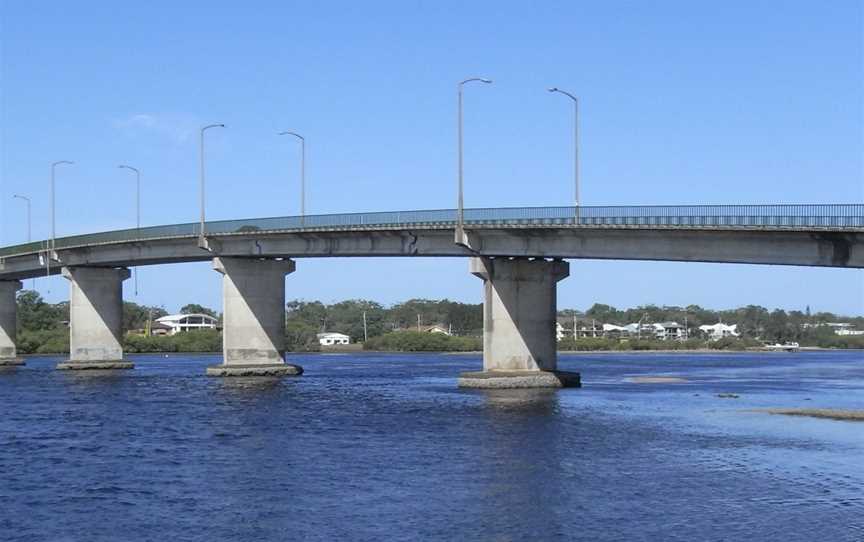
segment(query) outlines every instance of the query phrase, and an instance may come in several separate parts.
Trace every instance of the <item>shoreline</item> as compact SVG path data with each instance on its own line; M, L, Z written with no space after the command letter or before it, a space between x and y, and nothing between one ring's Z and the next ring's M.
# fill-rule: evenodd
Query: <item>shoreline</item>
M739 350L723 349L709 349L661 349L629 350L559 350L558 354L574 355L587 354L608 354L612 353L621 354L727 354L758 353L772 354L777 353L796 353L785 351L754 349ZM431 354L454 355L482 355L483 351L409 351L387 350L334 350L330 351L285 351L286 355L303 354L301 355L322 354ZM197 352L127 352L126 355L133 355L173 357L180 355L220 355L221 351L201 351ZM797 353L808 352L843 352L864 351L864 349L842 348L800 347ZM61 356L68 355L68 351L67 352L43 353L19 354L21 358Z

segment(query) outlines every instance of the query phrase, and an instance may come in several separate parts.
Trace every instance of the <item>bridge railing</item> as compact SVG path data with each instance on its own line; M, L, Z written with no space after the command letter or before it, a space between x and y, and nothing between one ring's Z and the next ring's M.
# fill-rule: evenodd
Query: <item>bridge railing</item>
M477 208L464 210L466 226L512 226L613 227L628 228L656 227L671 228L747 228L770 229L802 228L844 230L864 230L864 204L788 204L780 205L598 206L503 208ZM382 228L453 226L457 219L456 209L445 209L295 216L206 222L207 235L247 233L266 231L341 230ZM200 230L197 223L181 224L136 228L65 237L56 239L55 249L128 241L197 236ZM48 240L0 248L0 257L44 251L49 248Z

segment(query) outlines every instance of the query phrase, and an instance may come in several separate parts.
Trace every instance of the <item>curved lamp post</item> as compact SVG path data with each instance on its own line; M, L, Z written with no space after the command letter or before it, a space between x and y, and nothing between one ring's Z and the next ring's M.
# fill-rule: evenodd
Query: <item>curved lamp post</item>
M296 132L290 131L284 131L277 134L278 135L289 135L299 139L301 146L301 161L300 165L301 173L301 196L300 207L301 225L305 225L305 138Z
M574 107L574 187L575 205L577 209L577 217L578 215L578 208L580 204L579 162L579 102L577 97L570 93L555 87L547 89L550 93L558 93L568 97L573 101Z
M117 168L129 170L135 173L136 185L136 229L140 238L140 228L141 224L140 215L140 172L138 169L131 166L121 164ZM134 276L134 285L135 295L138 296L138 280L137 267L133 268Z
M75 163L67 160L52 162L51 167L50 203L51 215L51 245L50 250L53 251L56 245L56 229L55 206L55 174L56 166L61 165L71 165Z
M212 124L201 127L200 131L199 148L199 185L200 207L199 246L206 249L207 245L205 237L205 172L204 149L204 139L205 131L212 128L225 128L225 124Z
M478 82L486 84L491 84L492 80L486 78L476 77L472 77L459 82L458 87L458 194L456 242L464 245L464 224L463 171L463 88L465 84L473 82Z

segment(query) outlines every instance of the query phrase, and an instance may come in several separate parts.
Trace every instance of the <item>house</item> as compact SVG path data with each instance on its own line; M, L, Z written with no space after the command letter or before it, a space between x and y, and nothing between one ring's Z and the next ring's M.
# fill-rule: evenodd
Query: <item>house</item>
M688 337L687 329L683 326L673 321L652 324L655 332L655 337L659 340L686 340Z
M204 329L217 329L218 325L218 319L210 315L204 314L197 313L193 314L179 314L164 316L157 319L153 327L154 333L158 325L168 327L167 335L174 335L181 332Z
M594 338L603 336L603 329L602 325L593 320L581 320L576 322L575 327L575 334L577 338L582 338L589 337Z
M729 325L720 322L713 325L703 325L699 326L699 330L706 335L711 340L717 340L728 337L737 337L740 335L737 330L737 324Z
M323 333L318 333L317 338L321 346L346 345L350 344L350 337L344 334L332 332L325 332Z
M418 329L422 332L431 333L437 333L444 334L449 336L452 334L448 327L446 327L442 324L433 324L435 325L422 326Z
M604 337L611 338L620 338L629 336L629 331L626 327L613 324L602 324L602 333Z
M853 336L864 335L864 330L857 330L853 329L853 324L849 323L826 323L822 325L832 328L834 333L839 336Z
M556 321L556 340L560 342L565 336L565 329L559 320L557 323Z

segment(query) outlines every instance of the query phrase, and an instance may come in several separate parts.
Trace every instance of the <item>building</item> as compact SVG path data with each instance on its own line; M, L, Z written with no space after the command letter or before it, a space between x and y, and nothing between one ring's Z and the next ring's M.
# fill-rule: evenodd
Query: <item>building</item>
M688 333L685 327L673 321L652 324L655 334L655 338L659 340L677 340L682 341L688 339Z
M429 333L437 333L444 334L449 336L452 334L449 328L444 326L443 324L433 324L435 325L422 326L418 327L419 331Z
M157 327L163 326L167 327L167 335L173 335L182 332L205 329L217 329L218 325L218 319L210 315L197 313L195 314L179 314L164 316L157 319L153 327L155 333Z
M321 346L347 345L350 344L350 337L344 334L332 332L325 332L323 333L318 333L317 338Z
M853 329L853 324L849 323L826 323L824 324L820 324L828 327L832 329L834 333L839 336L855 336L864 335L864 330L859 330Z
M703 325L699 326L699 330L707 336L711 340L717 340L728 337L737 337L740 335L737 331L737 324L729 325L720 322L713 325Z

